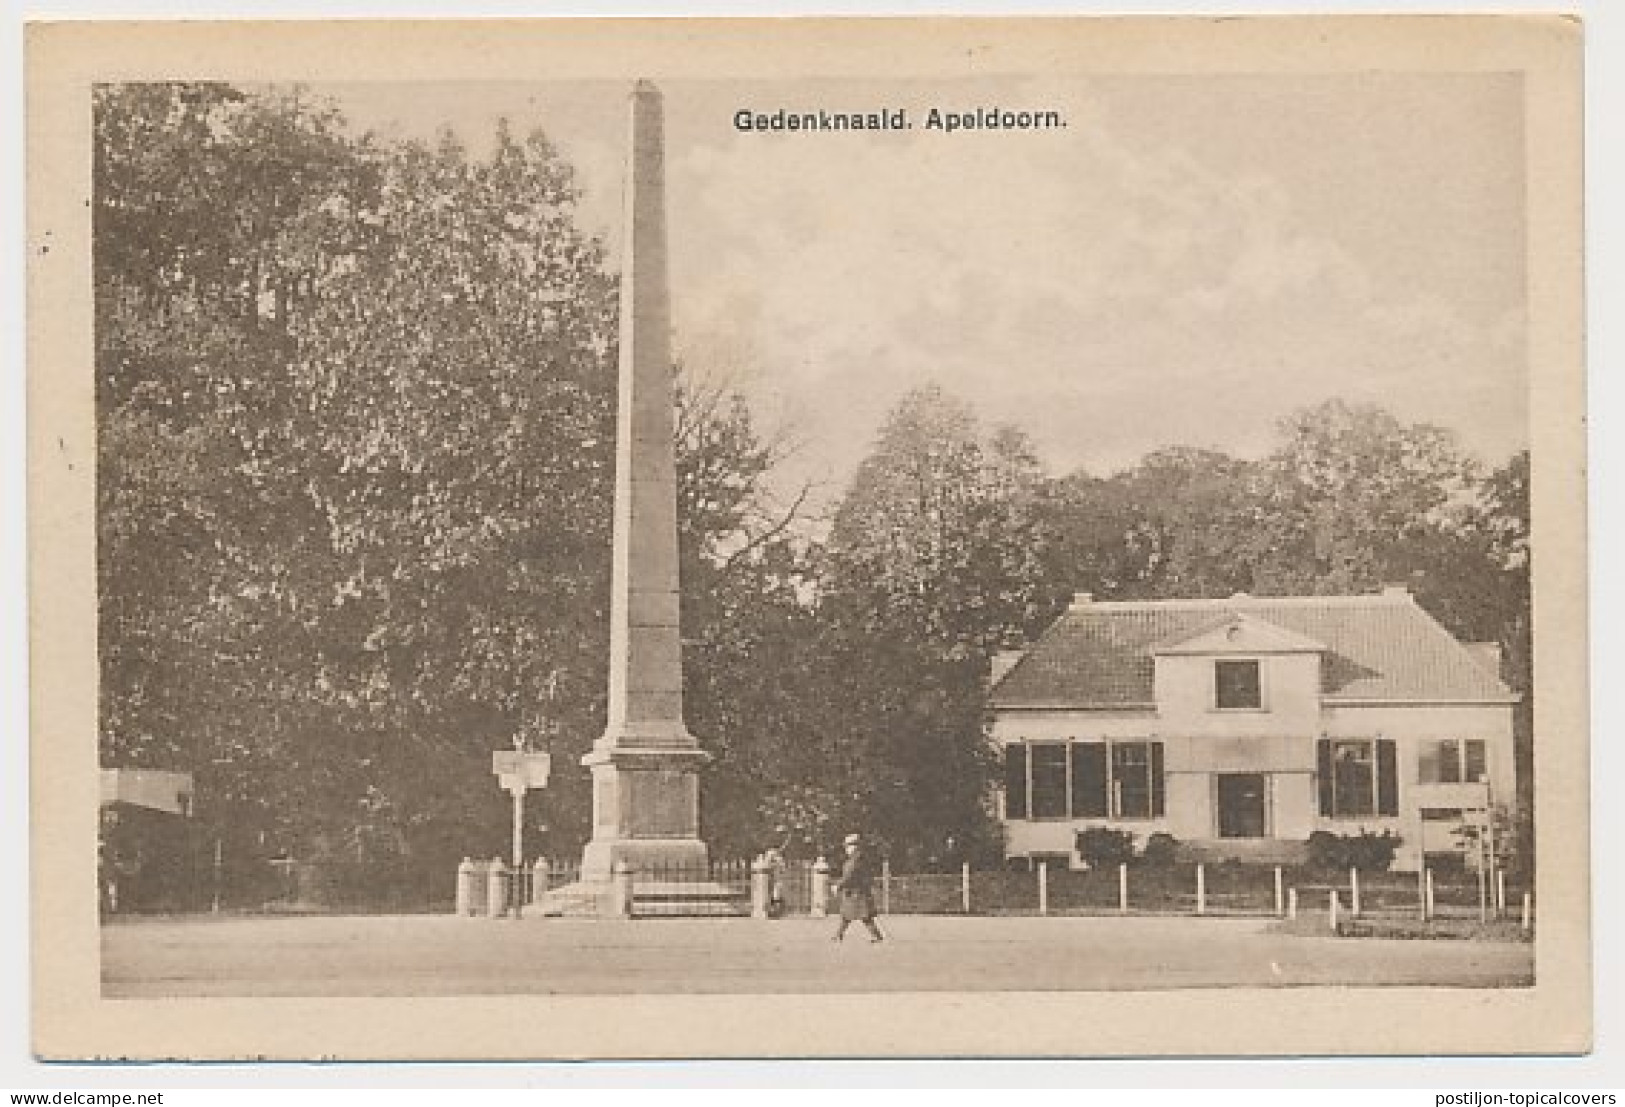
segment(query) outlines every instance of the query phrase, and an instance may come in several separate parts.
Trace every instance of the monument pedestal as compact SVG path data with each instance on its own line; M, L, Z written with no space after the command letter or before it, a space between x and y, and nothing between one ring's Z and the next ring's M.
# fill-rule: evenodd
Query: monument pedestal
M593 775L594 836L583 850L582 881L607 880L616 863L624 861L635 873L673 875L692 872L697 880L710 871L707 847L698 835L698 769L711 759L684 731L679 739L674 735L665 748L621 745L622 735L608 743L603 742L582 760Z
M710 759L683 730L670 730L664 739L652 743L650 734L606 736L582 761L592 771L594 794L594 835L584 850L579 882L550 892L538 900L537 915L603 915L615 913L615 881L630 869L631 893L628 909L631 916L742 916L749 913L748 890L711 880L708 849L698 835L698 769Z

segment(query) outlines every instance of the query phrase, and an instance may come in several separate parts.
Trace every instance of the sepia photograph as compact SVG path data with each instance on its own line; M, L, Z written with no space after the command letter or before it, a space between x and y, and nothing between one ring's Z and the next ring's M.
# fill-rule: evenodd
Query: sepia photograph
M1590 1043L1578 24L1560 17L1483 19L810 21L769 34L745 21L447 25L34 25L29 44L36 1051L54 1059L1575 1053Z

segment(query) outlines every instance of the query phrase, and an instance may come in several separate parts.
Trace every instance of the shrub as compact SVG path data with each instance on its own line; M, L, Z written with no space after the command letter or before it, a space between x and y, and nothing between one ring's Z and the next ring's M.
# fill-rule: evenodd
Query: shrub
M1090 868L1113 866L1131 860L1134 854L1134 841L1132 833L1104 827L1089 827L1078 832L1076 844L1079 855Z
M1172 835L1166 832L1157 832L1150 835L1143 847L1140 856L1143 863L1155 867L1171 867L1176 863L1178 851L1178 840Z
M1403 839L1389 831L1374 833L1365 830L1356 835L1340 835L1324 831L1315 831L1308 837L1309 863L1317 869L1340 872L1351 868L1371 872L1387 871Z

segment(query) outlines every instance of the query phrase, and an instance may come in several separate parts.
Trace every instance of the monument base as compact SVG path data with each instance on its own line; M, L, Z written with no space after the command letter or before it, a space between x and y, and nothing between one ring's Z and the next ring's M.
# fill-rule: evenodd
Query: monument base
M617 863L623 862L637 875L646 879L691 872L697 880L709 873L709 854L705 843L697 838L683 837L679 838L595 839L588 842L583 852L581 878L583 882L608 882Z
M698 768L710 759L679 723L661 723L634 730L621 723L581 760L591 771L593 782L594 833L583 852L581 875L582 881L607 881L616 865L623 862L641 879L702 879L709 873L709 854L698 834Z

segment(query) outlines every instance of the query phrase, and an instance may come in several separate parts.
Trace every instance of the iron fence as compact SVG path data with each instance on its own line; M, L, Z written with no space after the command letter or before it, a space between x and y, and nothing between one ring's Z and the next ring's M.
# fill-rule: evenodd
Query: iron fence
M751 863L746 861L711 862L708 866L657 866L636 868L631 873L631 895L628 913L635 918L714 916L722 917L751 914Z

